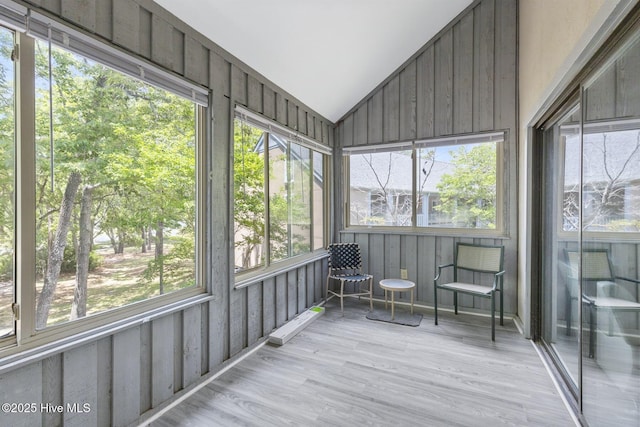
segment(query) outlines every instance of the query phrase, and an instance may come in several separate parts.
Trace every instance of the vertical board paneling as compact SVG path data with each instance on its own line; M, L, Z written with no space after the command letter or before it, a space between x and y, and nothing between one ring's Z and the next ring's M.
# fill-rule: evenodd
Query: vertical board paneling
M455 242L453 238L449 237L437 237L435 244L435 253L434 253L436 262L435 265L443 265L452 263L454 259L454 252ZM438 291L438 301L439 305L453 305L453 297L452 292L444 291ZM453 276L452 269L449 268L443 271L441 278L444 284L445 283L453 280Z
M239 103L246 106L247 104L247 74L242 70L235 65L231 65L231 95L232 101Z
M112 357L113 353L112 341L112 337L110 336L102 339L97 342L97 382L96 386L97 392L97 426L102 427L106 427L112 425L112 385L113 361Z
M405 236L401 236L401 245L400 249L401 256L400 263L400 267L407 270L407 279L417 284L416 285L417 291L419 290L418 283L418 254L417 241L418 237L414 235L407 235ZM416 292L415 298L418 300L419 294Z
M417 71L417 80L416 84L417 88L417 114L417 138L434 137L434 130L435 88L435 78L434 47L430 46L416 59Z
M315 302L315 288L322 284L315 282L315 263L311 263L306 266L307 271L306 272L306 303L307 307L311 307Z
M262 97L263 93L262 84L253 76L249 75L247 78L248 104L248 108L254 111L261 113L263 112L262 102Z
M204 375L210 371L209 360L209 339L208 330L210 322L209 315L209 305L205 303L200 305L201 315L200 333L201 339L201 374Z
M308 135L307 134L307 112L302 109L303 108L298 108L298 115L297 119L298 131L302 134Z
M173 71L178 71L182 62L183 50L176 52L176 44L174 41L174 29L172 25L155 14L152 16L151 59L155 62Z
M96 0L96 19L95 32L99 35L108 40L112 39L113 6L113 0L102 0L98 1Z
M367 112L368 110L368 134L369 138L368 143L373 144L382 142L383 138L383 92L380 90L373 95L368 101Z
M183 310L183 387L186 387L196 382L201 377L201 336L200 332L201 320L201 310L199 305L195 305Z
M341 136L341 145L344 147L348 147L354 145L354 117L352 113L351 115L347 116L343 122L339 126L339 133Z
M494 17L495 5L494 0L484 0L481 4L474 9L474 50L476 54L474 58L474 131L481 131L493 129L494 103L494 29Z
M417 94L416 90L417 68L416 61L412 61L402 70L399 77L400 91L399 118L399 140L407 140L416 138L416 122Z
M417 297L422 301L433 304L434 300L433 291L433 280L436 274L438 263L436 259L436 237L432 236L419 236L417 244L418 273L417 292Z
M0 374L0 403L35 403L39 405L43 396L43 367L42 362L36 362L14 370ZM39 411L29 412L30 413L18 412L1 413L0 418L2 425L14 427L30 427L40 425L43 421L42 415Z
M305 265L297 269L297 313L302 313L307 306L307 274L306 276L307 269Z
M368 273L373 275L374 289L374 295L383 295L383 293L377 284L378 284L380 280L384 279L385 271L385 249L384 244L385 240L385 236L380 234L369 235L369 243L368 247L369 251L368 262L369 264Z
M231 85L230 81L231 67L227 61L219 55L212 52L210 55L210 74L209 81L212 82L212 89L214 97L214 101L218 97L230 97L230 91ZM222 129L214 129L215 134L214 132L214 141L216 141L222 133ZM220 103L214 105L214 113L217 117L218 112L220 109Z
M435 76L435 91L434 89L435 102L434 123L436 136L452 134L453 129L453 124L452 120L453 110L453 58L452 51L453 41L452 30L448 30L436 42L434 46Z
M152 328L150 322L144 322L140 328L141 333L140 340L140 412L141 414L152 408L152 378L153 374L151 361L152 359Z
M173 316L165 316L152 321L152 349L151 366L154 373L152 380L152 407L156 407L173 395L174 389L173 383L174 379L174 335Z
M142 56L148 59L151 59L152 49L152 13L142 7L140 7L138 12L139 16L138 22L139 30L138 40L139 52Z
M326 278L328 274L327 260L325 259L316 262L314 267L315 279L316 286L315 289L315 301L319 301L326 297Z
M232 356L240 352L246 346L247 340L247 291L246 287L241 289L232 289L230 293L229 320L230 354Z
M298 109L296 105L293 101L289 100L287 100L287 124L291 129L298 130Z
M172 316L174 338L173 353L173 389L175 393L183 388L183 320L183 312L177 312Z
M54 406L64 405L63 398L63 385L62 378L63 370L61 354L48 357L42 361L42 398L39 402L49 403ZM63 422L63 413L55 411L46 411L42 413L42 425L47 426L61 426ZM8 400L2 400L2 402L8 402ZM6 416L4 413L2 417Z
M400 113L399 109L400 95L400 87L399 76L394 76L383 88L383 139L385 142L392 141L397 141L399 137Z
M118 0L113 3L113 12L114 16L113 23L113 42L134 52L138 52L141 37L140 20L140 7L134 0Z
M454 96L453 103L454 107L453 122L453 133L464 133L471 132L473 128L473 31L473 14L467 14L453 28Z
M281 93L277 92L276 94L276 120L283 125L287 125L287 104L286 100Z
M266 118L271 119L276 119L276 106L275 95L274 91L265 85L263 85L263 113Z
M64 426L84 426L97 424L97 378L97 342L92 343L69 350L63 354L63 405L77 405L78 411L65 411L63 417ZM140 406L136 406L133 416L135 420L139 414ZM139 358L133 361L139 365ZM83 411L86 403L88 411Z
M262 287L263 289L263 333L265 336L275 329L276 325L276 287L274 278L269 278L264 280Z
M362 145L366 144L368 139L367 130L368 125L367 120L368 112L367 108L368 104L364 103L355 111L354 116L354 128L353 145Z
M118 333L113 338L113 352L112 356L113 360L113 408L112 418L114 426L126 426L135 421L139 417L140 401L140 327L135 327Z
M385 269L383 278L400 278L400 258L401 254L400 239L400 235L394 234L396 235L384 235L384 252L385 250L384 265Z
M209 70L209 51L200 42L189 36L185 36L185 77L186 77L201 85L208 86Z
M282 274L277 276L275 281L276 309L276 328L281 326L287 321L288 317L287 285L287 279L286 274Z
M297 301L298 301L297 270L291 270L286 274L287 280L287 320L291 320L296 316L298 307Z
M517 3L512 1L498 3L500 7L496 7L495 42L495 71L494 76L495 108L495 118L494 125L496 129L503 129L516 128L516 112L517 92L516 83L517 57L516 53L517 49ZM516 152L514 148L512 158L516 162Z
M247 288L248 298L247 304L248 308L248 345L250 346L258 341L263 335L263 313L262 286L260 285L254 285Z
M209 311L211 319L209 327L210 358L209 362L210 366L217 366L229 357L229 300L230 274L229 267L230 263L229 230L226 224L226 219L230 210L228 194L226 190L229 186L229 172L230 168L229 153L231 152L230 143L231 138L230 133L231 126L229 98L216 94L214 87L214 106L213 143L210 147L212 159L212 166L209 172L212 182L218 183L210 189L211 206L217 207L211 211L212 219L210 223L210 244L206 247L209 252L211 266L209 272L211 290L214 298L210 303ZM229 66L224 60L217 60L212 64L223 73L228 70L226 83L230 83L228 79L230 75ZM220 82L220 89L225 89L224 85ZM230 87L225 87L228 92Z
M96 0L61 0L61 14L65 19L74 23L94 33L96 26Z

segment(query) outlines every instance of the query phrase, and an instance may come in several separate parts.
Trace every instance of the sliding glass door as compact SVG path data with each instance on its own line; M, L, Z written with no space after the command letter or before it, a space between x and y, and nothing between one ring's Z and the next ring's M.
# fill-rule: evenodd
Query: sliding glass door
M582 81L575 95L543 126L542 175L542 318L542 338L589 425L640 425L640 72L640 31L634 35L627 39Z

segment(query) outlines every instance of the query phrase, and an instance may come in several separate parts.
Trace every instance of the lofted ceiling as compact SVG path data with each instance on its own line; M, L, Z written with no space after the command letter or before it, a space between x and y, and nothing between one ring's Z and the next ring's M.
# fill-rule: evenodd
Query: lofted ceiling
M179 18L313 109L333 122L338 120L470 4L472 0L203 0L153 0Z

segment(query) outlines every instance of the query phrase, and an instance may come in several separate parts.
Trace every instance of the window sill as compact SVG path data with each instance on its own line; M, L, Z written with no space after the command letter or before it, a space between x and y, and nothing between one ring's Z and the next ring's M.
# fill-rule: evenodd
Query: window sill
M108 313L110 321L99 315L70 323L52 326L37 332L34 336L20 344L14 343L0 350L0 375L4 372L15 369L51 356L115 334L119 332L183 310L192 306L204 303L214 298L211 294L204 293L203 288L197 288L198 292L193 295L196 289L189 290L190 292L180 293L180 300L173 302L167 301L167 299L153 300L161 305L140 312L141 307L129 307L138 313L132 314L130 310L123 310L116 315L112 313Z
M236 274L234 289L239 289L244 288L297 268L304 264L308 264L315 261L323 259L328 257L326 250L317 250L309 254L302 255L274 263L268 267Z
M510 240L511 237L498 230L480 229L462 229L440 228L412 227L358 226L351 226L340 231L340 234L358 233L371 234L419 235L445 237L483 238Z

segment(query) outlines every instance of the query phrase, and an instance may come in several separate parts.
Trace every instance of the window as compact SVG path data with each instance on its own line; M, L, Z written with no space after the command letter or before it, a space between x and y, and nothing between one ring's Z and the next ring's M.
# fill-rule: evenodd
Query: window
M496 209L499 185L497 169L499 152L504 135L500 133L423 141L390 148L384 146L360 149L356 147L345 150L349 160L349 185L350 225L375 226L459 228L497 230L500 212Z
M49 40L38 39L47 26L35 12L31 17L30 35L0 28L0 264L0 352L20 351L24 344L37 345L126 318L146 315L149 311L202 293L200 207L202 200L200 157L206 91L155 69L143 68L142 63L96 42L52 25ZM20 106L20 114L14 114L14 104ZM18 44L20 55L12 54Z
M14 133L15 125L15 87L14 66L11 60L11 54L14 44L14 34L10 30L0 27L0 160L1 164L0 171L0 339L15 334L15 326L11 308L15 298L14 275L14 256L15 190L14 163L15 137Z
M49 48L46 42L36 41L36 286L37 296L36 327L41 328L134 303L195 285L196 178L196 111L194 103L108 68L87 58L55 46L51 47L51 66L49 70Z
M235 272L241 272L267 266L273 263L309 253L325 247L325 201L324 182L325 152L310 147L284 129L263 129L271 127L252 116L248 118L244 110L238 110L234 125L234 224Z

